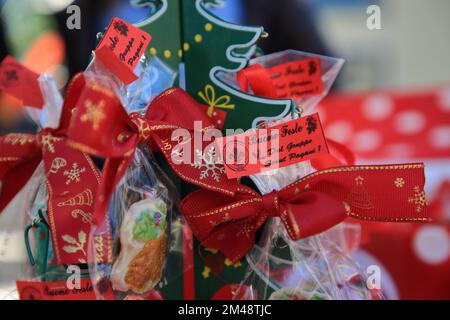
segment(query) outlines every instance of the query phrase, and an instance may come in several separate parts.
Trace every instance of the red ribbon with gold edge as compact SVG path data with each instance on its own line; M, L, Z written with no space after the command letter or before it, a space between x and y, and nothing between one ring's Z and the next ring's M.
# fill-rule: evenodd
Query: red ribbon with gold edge
M237 73L237 80L241 90L245 92L249 92L249 88L251 88L254 94L260 96L270 98L277 98L276 89L269 73L266 68L259 64L255 64L247 67ZM327 137L327 146L331 149L331 153L311 160L311 164L316 170L320 170L337 166L348 165L353 165L355 162L355 157L352 151L344 145Z
M73 118L68 134L72 146L88 153L107 158L97 196L94 217L96 222L100 224L107 210L112 193L127 169L139 144L145 144L152 150L161 151L173 169L181 179L204 188L231 195L236 192L238 185L237 180L227 180L223 164L219 163L215 164L216 169L215 174L202 175L201 168L190 163L175 164L172 159L172 152L179 142L172 140L172 133L177 129L187 129L191 140L194 130L194 121L202 121L202 131L213 126L212 120L206 115L202 106L181 89L176 88L168 89L156 98L150 105L145 116L135 113L128 115L113 91L94 82L88 82L77 104L76 114ZM201 144L198 150L190 150L194 158L198 155L195 151L203 152L206 146L211 145L211 142L205 142L201 138ZM199 165L209 166L202 157Z
M87 253L88 247L87 240L92 222L93 201L99 181L99 174L91 159L85 154L69 147L65 141L65 134L72 114L72 110L84 82L83 76L77 75L70 83L67 90L59 127L55 129L46 128L35 134L8 134L0 137L0 178L2 185L0 192L0 213L28 181L41 161L43 160L48 194L47 210L53 248L56 260L60 264L72 264L87 263ZM106 252L101 252L100 255L104 261L109 261L111 255ZM108 241L108 239L101 239L101 241Z
M269 217L280 217L289 235L294 241L320 233L336 225L349 217L366 220L383 221L427 221L426 201L423 189L425 181L423 164L404 164L402 165L383 165L338 167L315 172L289 185L282 189L263 196L248 187L241 186L234 197L205 190L199 190L184 198L180 207L195 235L204 246L221 250L233 263L239 261L255 245L255 233Z

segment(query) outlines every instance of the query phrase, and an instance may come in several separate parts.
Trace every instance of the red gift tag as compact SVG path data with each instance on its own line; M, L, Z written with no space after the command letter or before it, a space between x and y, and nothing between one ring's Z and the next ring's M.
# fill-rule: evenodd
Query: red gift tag
M80 280L80 284L79 288L70 288L67 283L63 281L57 282L27 281L17 281L16 284L20 299L21 300L95 300L96 296L90 278L85 278Z
M328 154L329 152L318 114L317 113L297 119L265 129L252 130L242 134L218 138L216 141L224 163L227 176L230 179L249 175L290 165Z
M321 94L323 91L323 86L320 59L318 58L310 58L302 60L290 62L272 67L266 68L269 73L276 92L276 97L280 99L293 99Z
M152 37L147 33L123 20L115 17L109 25L103 38L95 51L96 55L106 67L118 77L122 81L126 84L133 82L138 78L133 71L139 62L140 58L144 53Z
M24 66L11 56L7 56L0 64L0 89L21 100L25 106L37 108L41 109L44 103L38 80L39 75Z

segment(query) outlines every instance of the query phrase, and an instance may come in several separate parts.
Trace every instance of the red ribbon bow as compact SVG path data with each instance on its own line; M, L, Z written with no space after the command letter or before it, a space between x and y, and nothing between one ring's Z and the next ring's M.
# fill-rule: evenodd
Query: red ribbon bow
M269 217L280 217L289 235L294 241L320 233L341 222L348 217L367 220L386 221L427 221L425 194L423 190L425 180L424 175L423 164L406 164L400 165L356 166L340 167L315 172L280 190L262 196L250 188L242 186L234 197L205 190L199 190L189 195L182 201L181 209L192 229L194 234L204 246L221 250L233 263L239 261L254 245L256 232Z
M80 91L84 84L84 78L80 75L76 75L67 88L59 127L56 129L46 128L35 134L21 134L17 133L9 134L0 137L0 178L2 185L0 192L0 213L30 179L40 162L43 161L45 170L45 179L48 195L47 209L48 221L51 232L54 255L59 264L70 264L87 263L87 236L91 229L93 201L99 181L99 174L91 159L85 154L69 147L66 143L65 135L72 114L72 110ZM106 252L102 252L100 257L107 257Z
M218 170L216 176L210 175L202 175L200 169L190 163L177 164L172 161L172 152L178 144L177 140L172 141L172 133L177 129L187 129L192 140L194 129L194 121L201 121L202 127L201 131L213 126L212 120L207 116L202 106L181 89L173 88L167 90L152 101L145 116L135 113L128 115L117 97L111 90L94 83L87 83L76 107L77 111L72 120L68 135L72 146L88 153L107 158L103 171L102 180L98 190L95 208L95 221L101 222L107 210L112 193L131 162L135 151L139 144L145 144L152 150L157 150L161 151L173 169L181 179L204 188L231 195L235 193L238 185L237 181L227 179L224 170ZM200 147L202 152L206 145L211 145L201 139ZM195 150L191 150L191 155L196 156ZM197 160L203 163L203 158Z

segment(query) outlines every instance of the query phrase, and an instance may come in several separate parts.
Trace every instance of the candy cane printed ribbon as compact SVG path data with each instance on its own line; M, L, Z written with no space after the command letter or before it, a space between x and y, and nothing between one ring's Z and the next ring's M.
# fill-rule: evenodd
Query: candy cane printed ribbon
M94 214L96 222L101 222L106 212L110 198L116 186L132 161L135 150L141 144L146 145L152 150L162 152L173 169L181 179L204 188L231 195L235 193L238 185L236 180L227 180L223 165L218 158L215 164L212 159L214 148L210 148L207 155L204 146L210 146L211 142L202 141L197 149L194 143L189 144L192 148L191 152L195 161L190 162L174 163L172 155L180 141L172 139L172 133L177 129L187 129L192 135L188 138L193 140L194 126L194 121L201 121L202 125L201 131L213 126L213 122L205 113L203 107L181 89L173 88L164 92L151 103L145 116L135 113L128 115L113 91L94 82L87 83L77 103L76 114L73 118L68 134L72 146L88 153L107 158L103 171L102 180L98 190Z
M181 211L185 216L195 235L204 246L221 250L233 263L239 261L255 245L255 233L269 217L277 217L281 219L289 235L294 241L323 232L349 217L365 220L398 222L403 221L428 221L424 189L424 164L406 164L401 165L350 166L333 168L315 172L277 191L262 196L250 188L242 186L234 196L226 195L203 189L190 194L181 202Z
M40 162L44 162L46 185L48 193L47 211L52 240L53 249L56 261L60 264L70 264L87 263L87 237L91 229L94 198L99 182L99 174L92 160L85 154L69 147L66 143L66 132L77 96L84 83L84 77L78 74L70 83L66 92L60 124L56 129L45 128L36 134L26 134L12 133L0 137L0 178L2 185L0 192L0 213L30 179ZM103 261L110 259L110 254L106 251L98 253ZM110 239L104 238L103 242Z

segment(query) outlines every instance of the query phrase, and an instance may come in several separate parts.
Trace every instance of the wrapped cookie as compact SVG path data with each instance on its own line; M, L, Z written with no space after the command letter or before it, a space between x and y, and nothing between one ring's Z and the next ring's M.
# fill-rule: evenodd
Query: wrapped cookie
M135 203L130 207L125 216L120 229L121 250L118 257L113 266L111 280L113 290L126 291L131 290L138 293L142 293L151 289L157 284L161 277L167 245L167 207L164 201L160 199L154 199L148 198Z

